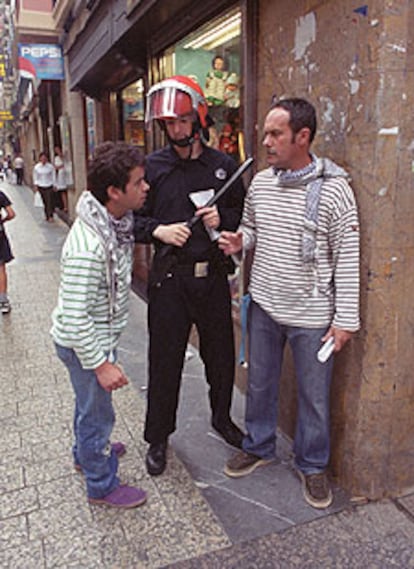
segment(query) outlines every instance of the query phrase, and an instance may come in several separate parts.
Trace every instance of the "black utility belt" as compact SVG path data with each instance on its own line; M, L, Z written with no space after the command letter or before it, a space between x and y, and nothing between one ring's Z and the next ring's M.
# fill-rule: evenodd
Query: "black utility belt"
M197 278L201 278L206 277L213 272L213 267L210 261L199 261L194 263L186 264L175 264L170 273L180 275L191 276Z

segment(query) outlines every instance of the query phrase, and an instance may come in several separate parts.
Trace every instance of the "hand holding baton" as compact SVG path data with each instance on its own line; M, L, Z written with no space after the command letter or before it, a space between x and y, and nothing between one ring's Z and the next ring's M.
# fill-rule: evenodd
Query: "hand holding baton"
M172 253L176 248L174 245L166 244L158 251L155 258L157 267L154 267L155 271L155 275L153 275L156 284L159 286L166 275L174 265L176 261L176 256ZM212 207L224 194L245 172L254 162L254 158L250 157L238 167L238 168L215 194L205 203L203 207ZM202 217L196 214L184 224L191 230Z

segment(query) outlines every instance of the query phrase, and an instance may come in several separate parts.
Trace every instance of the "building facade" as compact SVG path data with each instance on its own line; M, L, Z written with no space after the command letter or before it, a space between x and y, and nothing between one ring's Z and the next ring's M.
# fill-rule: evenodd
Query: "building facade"
M262 0L199 0L90 0L86 2L59 0L51 8L53 27L64 53L66 78L60 84L60 105L51 115L54 86L37 86L38 95L45 88L49 107L48 119L68 141L68 151L73 168L72 214L77 197L85 185L85 163L96 144L105 139L124 139L148 151L162 143L158 132L144 130L145 92L152 83L172 74L193 75L207 92L216 124L210 140L240 161L247 155L255 156L257 170L265 166L260 131L266 111L274 97L304 96L317 106L320 127L313 148L317 154L326 155L343 165L351 174L361 217L362 262L361 287L362 329L336 360L332 397L332 469L340 484L352 493L374 499L400 493L414 484L414 384L409 343L413 326L414 310L411 288L414 239L411 228L414 205L414 129L411 119L414 75L413 4L408 1L373 0L359 7L349 0L301 0L297 2ZM295 417L295 381L289 359L285 367L280 408L281 428L292 436ZM139 282L145 279L151 252L148 248L137 248L134 272ZM240 303L248 276L246 268L232 284L234 291L235 320L238 324ZM32 107L27 118L32 127L36 118L46 121L40 102ZM238 379L241 387L246 378L242 370ZM222 68L215 68L215 58L222 59ZM45 129L37 127L40 139Z

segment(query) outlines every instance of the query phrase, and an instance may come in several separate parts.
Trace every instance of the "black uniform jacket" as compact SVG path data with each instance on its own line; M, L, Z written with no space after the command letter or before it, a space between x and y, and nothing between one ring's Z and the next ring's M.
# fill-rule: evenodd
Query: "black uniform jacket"
M213 189L217 192L238 167L233 158L217 150L203 146L203 153L196 159L182 160L172 147L168 146L149 155L146 161L146 178L150 188L144 207L136 213L134 227L135 241L143 243L154 242L157 251L162 244L152 237L152 233L159 224L168 224L187 221L193 217L196 209L188 195L194 191ZM218 231L223 230L235 231L240 223L245 193L243 182L240 178L219 200L217 204L221 221ZM183 248L176 251L179 264L210 259L213 251L212 244L201 220L193 227L191 236Z

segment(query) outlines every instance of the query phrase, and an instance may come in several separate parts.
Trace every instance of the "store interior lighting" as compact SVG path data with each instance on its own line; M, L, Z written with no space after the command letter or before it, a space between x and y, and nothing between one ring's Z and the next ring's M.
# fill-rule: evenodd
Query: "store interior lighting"
M239 12L228 18L222 23L216 26L211 30L195 37L184 45L184 49L196 49L203 48L211 50L218 46L223 44L240 35L241 31L241 13Z

